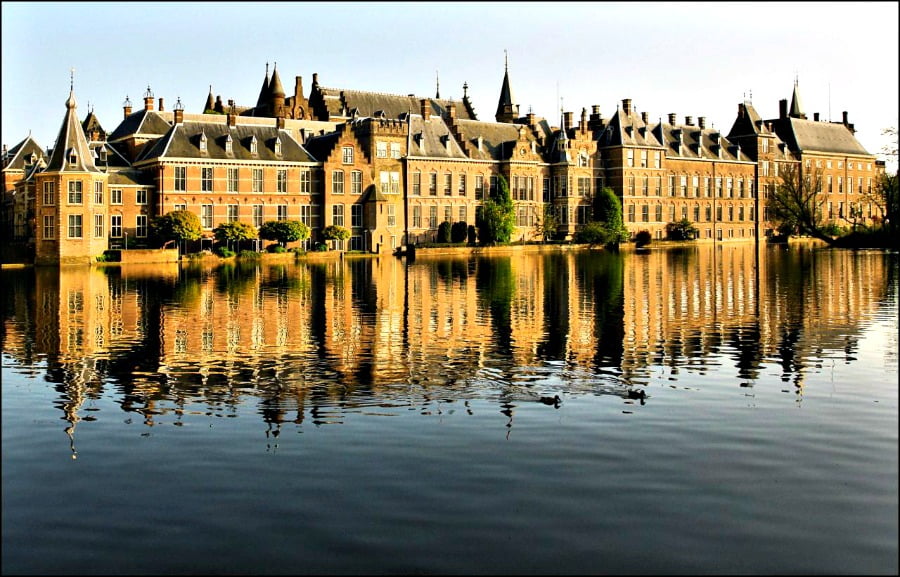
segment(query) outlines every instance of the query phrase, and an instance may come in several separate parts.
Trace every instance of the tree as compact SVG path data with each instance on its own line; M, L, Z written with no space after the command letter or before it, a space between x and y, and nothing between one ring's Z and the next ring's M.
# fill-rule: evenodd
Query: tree
M446 221L442 221L438 228L437 238L437 242L442 243L451 243L451 230L452 226L450 222Z
M797 231L825 241L829 244L833 243L833 238L822 231L822 207L825 202L825 196L820 193L822 186L822 177L818 168L813 165L803 174L799 163L783 164L780 173L781 182L776 185L774 194L769 196L767 203L772 220L783 234L791 234Z
M652 243L652 236L649 230L642 230L635 234L635 241L636 247L643 247Z
M603 187L597 196L595 207L595 216L597 221L604 223L609 235L606 245L617 245L622 242L626 242L630 237L630 233L624 225L622 213L622 206L621 202L612 189L608 187Z
M598 245L605 245L610 243L610 238L613 236L607 227L605 223L597 221L594 221L584 224L581 229L576 232L573 237L573 242L580 244L587 244L591 247Z
M671 222L666 225L667 237L671 240L681 241L682 240L693 240L697 237L698 230L689 219L685 218L679 221Z
M195 213L187 211L172 211L151 220L150 227L151 235L161 246L170 241L193 241L201 238L202 230L200 219Z
M457 221L452 225L450 233L451 238L451 242L456 243L462 243L466 241L467 237L468 226L465 221Z
M498 243L507 243L510 239L515 226L515 218L514 205L511 198L507 181L503 175L498 175L498 185L491 193L490 198L486 200L481 208L481 215L477 222L480 240L483 245L492 245Z
M259 237L263 239L277 241L281 247L285 247L287 243L309 238L310 233L309 229L303 222L295 220L279 220L275 221L266 221L259 229Z
M551 239L555 236L560 223L559 217L552 205L548 204L544 206L543 216L538 219L534 227L534 233L544 241Z
M258 235L256 228L244 222L235 221L222 223L213 230L213 234L218 242L228 245L232 243L238 243L238 247L241 241L256 239Z
M351 235L350 230L344 227L336 225L330 225L323 229L323 237L325 240L342 241L348 239Z

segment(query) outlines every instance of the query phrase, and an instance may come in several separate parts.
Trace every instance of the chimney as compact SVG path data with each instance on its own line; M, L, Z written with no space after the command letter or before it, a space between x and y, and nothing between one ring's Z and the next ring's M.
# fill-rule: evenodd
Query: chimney
M535 126L536 120L536 116L533 112L529 112L527 115L527 122L529 126L529 127L534 128Z
M276 128L282 131L285 127L285 120L283 116L280 116L276 117Z
M818 112L815 112L813 116L815 122L818 122L820 118L820 116Z
M786 119L788 110L788 103L787 99L780 99L779 102L779 119Z
M164 111L164 98L162 97L160 97L159 102L159 111L162 112Z
M564 112L564 129L567 130L571 129L573 126L573 116L574 116L573 112Z
M147 90L144 95L144 103L146 111L150 111L154 110L154 102L155 100L154 95L149 85L148 84Z
M587 115L586 108L582 108L582 110L579 125L579 130L583 130L581 131L587 130Z
M698 123L699 127L701 130L706 128L706 118L702 116L698 117Z
M313 73L313 86L318 85L318 75L317 73Z
M644 124L648 124L649 122L649 116L648 112L644 111L641 114L641 118Z
M685 124L688 126L693 126L693 117L691 116L685 116Z
M738 106L738 118L743 118L745 115L746 109L744 103L739 103Z
M848 113L847 111L843 111L842 114L842 121L844 125L848 125Z
M183 123L183 113L184 109L183 105L180 101L180 96L175 103L174 108L174 121L176 125Z
M630 116L632 112L632 102L630 98L627 98L622 100L622 102L623 110L625 114Z
M673 126L675 126L677 117L676 113L669 113L668 116L668 123Z
M446 109L448 115L448 119L451 121L451 124L456 120L457 116L456 103L452 101Z
M132 104L127 95L126 99L123 103L123 118L127 118L132 112Z
M234 127L236 124L236 115L232 112L231 112L227 114L227 125L230 127Z
M426 122L430 119L431 111L430 101L427 99L420 99L420 105L421 115Z

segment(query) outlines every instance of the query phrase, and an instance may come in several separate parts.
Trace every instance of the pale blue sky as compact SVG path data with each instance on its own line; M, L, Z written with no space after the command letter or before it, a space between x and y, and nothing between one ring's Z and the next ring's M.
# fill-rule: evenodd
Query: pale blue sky
M524 115L528 109L558 125L559 99L576 117L596 103L607 118L625 98L631 98L636 109L656 120L674 111L682 122L685 115L702 116L726 133L734 121L738 103L748 96L764 119L778 116L778 99L790 98L795 75L799 77L801 99L809 117L818 111L823 119L839 120L846 109L864 147L877 154L886 142L881 129L898 125L898 2L848 3L454 3L54 3L2 2L2 143L12 146L31 133L43 147L52 146L64 114L71 70L74 66L79 117L85 118L89 102L106 130L111 131L122 118L122 103L127 95L138 108L148 83L170 110L179 96L188 112L200 112L209 89L242 105L254 105L268 63L276 62L286 91L292 92L295 75L302 76L306 96L315 71L324 86L433 97L438 73L441 98L461 99L465 81L479 118L493 121L507 49L513 93Z

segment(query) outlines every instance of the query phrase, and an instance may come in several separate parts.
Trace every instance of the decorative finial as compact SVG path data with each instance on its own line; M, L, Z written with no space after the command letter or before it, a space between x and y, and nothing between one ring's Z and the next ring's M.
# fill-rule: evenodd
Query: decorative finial
M132 103L129 98L127 94L126 97L126 98L122 105L125 107L132 107Z
M174 110L179 110L183 111L184 107L180 99L179 95L176 102L174 106Z
M508 71L508 52L505 48L504 50L505 64L505 71L509 72Z
M464 98L467 98L467 92L468 86L467 82L464 82L463 88L464 92Z
M436 94L435 98L440 100L439 83L439 73L436 69Z
M70 91L74 91L74 77L75 69L73 66L70 70Z

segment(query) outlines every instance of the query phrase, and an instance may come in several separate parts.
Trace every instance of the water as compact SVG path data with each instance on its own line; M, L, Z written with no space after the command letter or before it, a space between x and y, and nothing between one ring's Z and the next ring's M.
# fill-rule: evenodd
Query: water
M419 257L410 267L393 258L210 267L4 270L2 391L3 574L522 573L561 574L898 573L898 254L744 245L627 252L580 251L467 257Z

